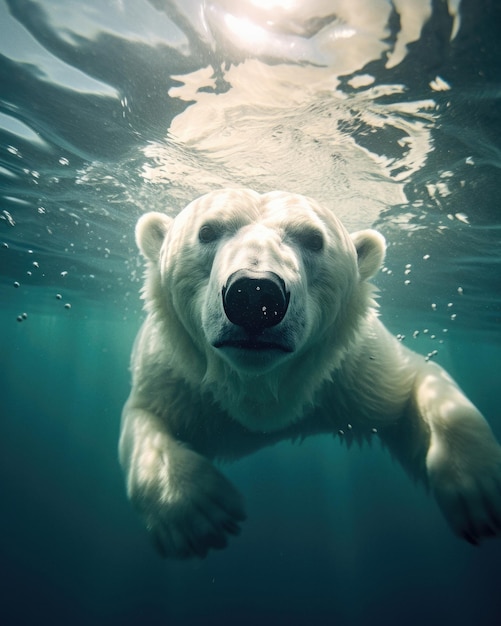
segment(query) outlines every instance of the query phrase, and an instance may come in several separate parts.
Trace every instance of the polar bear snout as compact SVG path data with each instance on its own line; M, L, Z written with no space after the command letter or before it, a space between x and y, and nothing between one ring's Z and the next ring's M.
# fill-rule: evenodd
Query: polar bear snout
M229 321L251 333L258 333L279 324L285 316L289 305L290 293L286 289L283 279L275 273L270 271L256 271L245 269L240 269L231 274L222 290L222 296L224 312Z

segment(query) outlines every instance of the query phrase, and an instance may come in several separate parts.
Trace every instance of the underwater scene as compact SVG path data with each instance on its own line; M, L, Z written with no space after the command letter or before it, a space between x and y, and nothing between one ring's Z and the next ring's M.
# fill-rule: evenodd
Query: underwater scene
M247 188L263 193L279 190L309 196L336 215L350 233L373 227L386 237L386 260L371 281L376 286L379 318L403 345L445 368L486 418L496 438L501 441L501 218L499 198L501 167L501 2L493 0L0 0L0 517L0 625L98 626L411 625L498 626L501 622L501 538L489 538L474 547L453 533L424 482L414 481L375 436L359 444L337 432L278 442L234 461L217 464L243 497L246 514L239 535L201 559L162 559L128 496L118 451L122 410L131 388L130 357L135 338L146 315L141 295L145 264L135 242L135 224L144 213L158 211L173 217L200 195L225 188Z

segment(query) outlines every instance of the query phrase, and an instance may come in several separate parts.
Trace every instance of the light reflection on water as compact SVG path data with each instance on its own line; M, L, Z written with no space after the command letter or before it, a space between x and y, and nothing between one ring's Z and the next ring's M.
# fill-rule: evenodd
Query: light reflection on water
M0 95L0 176L3 182L0 241L2 286L12 298L11 283L18 280L24 288L62 288L61 281L79 297L101 307L104 296L119 304L137 290L140 275L132 233L135 220L144 210L157 209L175 213L201 192L224 186L248 186L263 191L279 188L311 195L333 209L351 230L376 224L390 240L388 263L396 272L377 278L391 302L423 312L437 296L464 287L465 321L493 327L500 318L493 252L499 237L491 191L497 182L493 172L501 163L495 124L497 100L494 66L479 67L479 49L469 49L486 10L477 3L370 0L320 0L301 2L125 0L117 3L8 0L0 4L0 72L3 80ZM404 281L395 279L408 263L416 263L426 253L432 257L401 293ZM33 250L42 271L32 271Z

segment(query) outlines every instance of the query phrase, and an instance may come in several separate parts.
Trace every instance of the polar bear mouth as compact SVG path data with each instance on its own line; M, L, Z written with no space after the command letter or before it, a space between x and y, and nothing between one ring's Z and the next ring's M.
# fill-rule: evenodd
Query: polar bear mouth
M248 339L228 340L215 343L214 348L235 348L240 350L261 351L279 351L289 353L293 351L290 347L275 342L258 340L250 338Z

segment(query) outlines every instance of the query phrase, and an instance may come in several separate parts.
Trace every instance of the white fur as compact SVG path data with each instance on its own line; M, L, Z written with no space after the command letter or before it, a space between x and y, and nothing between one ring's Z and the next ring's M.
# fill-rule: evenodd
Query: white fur
M241 496L208 459L235 458L284 439L342 430L346 440L371 438L375 432L410 473L428 483L453 531L473 543L501 532L501 450L483 417L441 368L407 349L386 330L377 317L369 280L382 264L385 246L383 237L372 229L349 235L336 217L312 200L299 195L276 192L261 195L249 190L220 190L197 199L173 220L157 212L144 215L136 226L136 241L148 264L143 294L149 314L138 336L132 356L133 387L124 411L119 454L127 477L128 494L141 513L162 555L175 557L204 556L210 548L223 548L245 516ZM241 269L270 271L281 277L291 297L284 320L260 334L261 339L286 345L288 351L272 350L251 351L227 346L220 338L241 337L244 332L225 316L221 293L231 273Z

